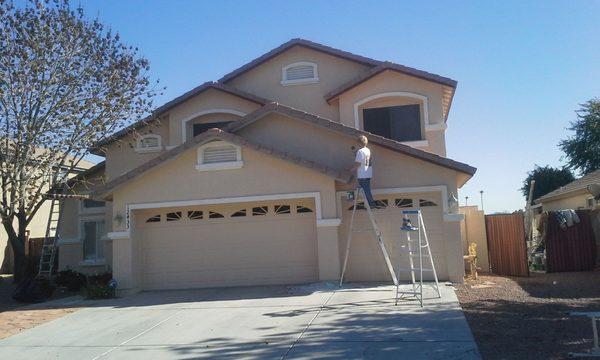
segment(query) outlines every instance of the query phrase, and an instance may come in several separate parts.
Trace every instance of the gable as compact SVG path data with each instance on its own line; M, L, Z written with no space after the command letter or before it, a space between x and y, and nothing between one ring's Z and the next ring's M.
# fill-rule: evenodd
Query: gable
M232 86L293 107L304 109L308 109L312 112L331 119L339 119L339 114L336 105L330 105L325 102L324 95L330 91L370 68L366 65L331 55L312 49L300 46L294 46L227 82L227 84ZM319 81L310 83L294 85L282 85L282 72L286 66L299 63L311 63L316 65Z

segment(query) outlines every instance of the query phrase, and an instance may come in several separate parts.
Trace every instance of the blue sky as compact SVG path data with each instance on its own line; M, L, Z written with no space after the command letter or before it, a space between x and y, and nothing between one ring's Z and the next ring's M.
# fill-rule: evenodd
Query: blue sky
M519 190L527 173L535 164L560 166L565 162L556 144L569 133L566 129L580 104L594 97L600 97L600 1L401 1L220 1L80 0L89 16L98 15L102 21L120 33L124 42L137 46L151 62L151 73L168 88L155 102L159 105L205 81L216 79L291 38L300 37L377 59L391 61L457 79L458 87L448 121L447 142L448 156L479 168L477 174L460 192L462 205L468 195L470 204L479 203L479 191L484 189L484 208L488 212L519 209L525 205Z

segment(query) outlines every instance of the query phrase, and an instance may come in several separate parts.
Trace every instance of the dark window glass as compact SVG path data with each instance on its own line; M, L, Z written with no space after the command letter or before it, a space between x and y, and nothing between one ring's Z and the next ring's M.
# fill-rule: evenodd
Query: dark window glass
M299 205L298 204L296 209L297 213L309 213L313 212L313 210L307 207Z
M88 199L84 199L83 202L84 209L85 208L96 208L103 207L105 206L105 202Z
M194 137L208 130L213 128L217 128L222 129L232 122L233 121L227 121L223 122L203 123L197 124L193 124L193 135Z
M258 207L253 207L252 210L252 215L255 216L259 216L266 215L268 212L268 206L260 206Z
M364 202L360 201L361 202L357 202L356 206L356 210L362 210L366 209L364 205ZM353 205L349 207L348 210L353 210L354 206L355 205Z
M388 200L386 199L382 200L375 200L375 203L378 205L376 206L383 207L387 207L388 205Z
M203 212L201 211L188 211L188 218L194 220L199 219L203 219Z
M288 205L275 205L274 207L276 215L277 214L290 214L291 212L290 206Z
M413 206L413 201L412 199L398 198L400 199L395 199L395 204L397 207L404 208L409 208Z
M166 214L166 221L168 222L175 221L179 221L182 217L182 212L180 211L176 211L178 212L171 212Z
M422 199L420 199L419 203L420 207L436 206L438 205L434 202Z
M406 105L399 106L365 109L363 111L364 130L374 134L382 136L398 141L409 141L422 140L420 117L420 105Z
M246 215L246 209L242 209L232 214L231 217L245 217Z
M153 216L147 219L146 222L149 223L160 222L161 220L161 215L157 215Z
M225 217L221 214L216 212L210 211L209 212L209 218L213 219L218 218L223 218Z

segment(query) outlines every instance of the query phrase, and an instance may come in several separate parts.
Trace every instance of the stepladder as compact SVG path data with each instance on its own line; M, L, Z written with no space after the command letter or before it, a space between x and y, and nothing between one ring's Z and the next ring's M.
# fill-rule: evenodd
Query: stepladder
M408 259L409 268L405 268L397 267L398 274L407 273L410 275L410 284L413 290L401 290L399 285L396 286L396 305L398 300L407 296L411 296L417 299L421 307L423 307L424 273L431 274L431 285L437 294L437 298L441 298L441 293L439 287L439 283L431 250L425 224L421 210L402 210L403 224L401 229L405 234L404 242L400 246L400 259L405 255ZM416 217L416 227L412 225L413 223L409 218L411 215ZM412 233L417 236L411 236Z
M62 207L58 198L51 198L50 210L45 235L42 246L37 277L40 278L50 278L54 269L54 265L56 257L58 241L60 234L60 223L62 212Z

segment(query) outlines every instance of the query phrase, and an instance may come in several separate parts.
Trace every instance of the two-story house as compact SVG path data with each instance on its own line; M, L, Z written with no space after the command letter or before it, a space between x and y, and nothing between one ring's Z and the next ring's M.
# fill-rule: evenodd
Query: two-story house
M461 217L448 200L475 174L475 168L446 157L445 139L446 123L457 81L413 68L360 56L302 39L293 39L213 82L205 83L156 109L152 117L131 126L100 142L92 152L105 156L105 163L88 172L93 188L94 201L67 203L60 252L60 267L94 272L110 267L122 291L269 284L301 283L339 279L352 203L347 200L347 191L354 189L353 174L347 170L354 162L357 135L367 135L374 160L373 195L386 206L375 213L395 265L407 267L407 260L395 251L400 237L401 209L422 209L440 279L462 281L464 271L460 229ZM349 281L389 280L389 276L378 246L371 233L354 236L347 275ZM364 211L358 215L357 226L367 227L368 217Z

